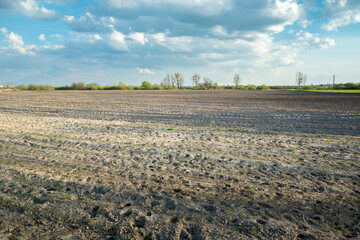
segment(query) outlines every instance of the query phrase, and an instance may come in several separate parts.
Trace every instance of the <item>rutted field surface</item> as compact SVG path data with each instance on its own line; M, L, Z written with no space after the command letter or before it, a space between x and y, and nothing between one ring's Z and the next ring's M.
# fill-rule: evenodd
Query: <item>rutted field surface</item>
M359 95L347 95L282 92L223 91L70 92L12 93L0 94L0 238L27 239L318 239L358 238L360 233L360 112Z

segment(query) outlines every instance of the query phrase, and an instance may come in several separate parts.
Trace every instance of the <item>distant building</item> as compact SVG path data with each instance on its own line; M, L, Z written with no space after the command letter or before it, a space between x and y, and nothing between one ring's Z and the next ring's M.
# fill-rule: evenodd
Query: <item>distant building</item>
M4 85L0 84L0 88L3 88L3 86Z

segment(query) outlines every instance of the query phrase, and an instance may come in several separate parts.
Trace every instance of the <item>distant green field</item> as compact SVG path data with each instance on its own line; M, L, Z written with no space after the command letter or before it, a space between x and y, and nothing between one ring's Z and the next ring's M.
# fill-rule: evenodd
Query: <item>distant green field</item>
M360 90L304 90L306 91L313 92L317 92L332 93L360 93Z

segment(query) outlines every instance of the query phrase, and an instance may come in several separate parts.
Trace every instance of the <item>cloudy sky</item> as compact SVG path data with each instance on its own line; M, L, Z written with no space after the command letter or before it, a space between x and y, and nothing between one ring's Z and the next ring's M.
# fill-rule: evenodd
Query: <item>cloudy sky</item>
M295 75L298 70L308 74L308 84L331 83L332 75L336 74L338 82L360 82L360 0L0 0L0 83L11 81L16 85L33 83L40 84L64 85L82 81L87 83L96 82L104 85L122 82L136 86L145 80L155 83L160 83L167 73L180 72L185 75L185 85L190 85L192 73L199 73L222 85L232 84L233 75L239 72L243 84L295 85Z

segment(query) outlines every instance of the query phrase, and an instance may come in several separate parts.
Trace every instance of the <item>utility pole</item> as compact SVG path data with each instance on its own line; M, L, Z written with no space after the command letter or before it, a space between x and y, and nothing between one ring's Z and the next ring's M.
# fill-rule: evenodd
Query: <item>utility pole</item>
M335 75L333 75L333 89L335 86Z

